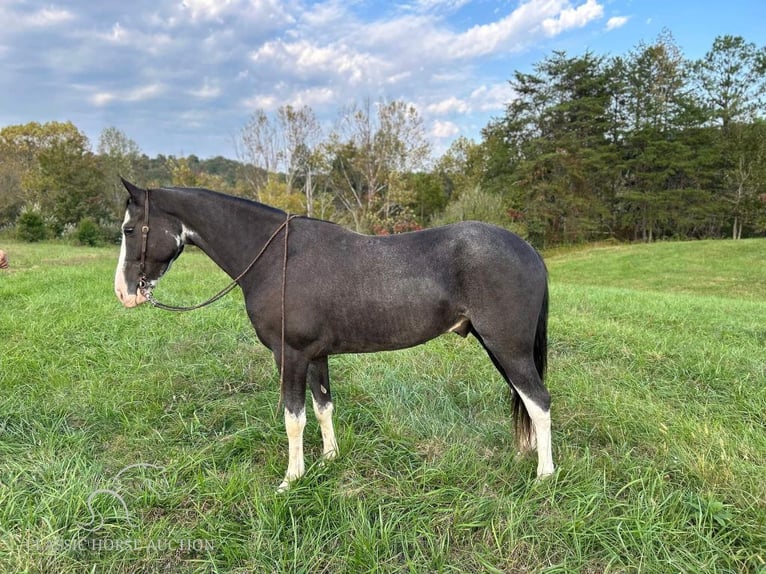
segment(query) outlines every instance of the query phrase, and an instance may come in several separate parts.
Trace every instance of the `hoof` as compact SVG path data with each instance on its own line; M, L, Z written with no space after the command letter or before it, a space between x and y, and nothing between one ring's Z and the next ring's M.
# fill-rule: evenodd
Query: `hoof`
M552 467L544 469L538 469L537 474L536 481L541 482L546 480L555 474L555 469Z
M337 449L333 449L323 453L322 458L327 461L331 461L336 459L338 456L338 451Z

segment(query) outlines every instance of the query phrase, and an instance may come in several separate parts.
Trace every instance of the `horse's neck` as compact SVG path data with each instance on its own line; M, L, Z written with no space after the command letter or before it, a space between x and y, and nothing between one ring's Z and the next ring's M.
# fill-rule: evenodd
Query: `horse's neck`
M280 212L255 203L245 202L226 196L195 190L171 191L174 214L179 218L186 229L185 243L196 245L220 267L234 279L251 261L281 222Z

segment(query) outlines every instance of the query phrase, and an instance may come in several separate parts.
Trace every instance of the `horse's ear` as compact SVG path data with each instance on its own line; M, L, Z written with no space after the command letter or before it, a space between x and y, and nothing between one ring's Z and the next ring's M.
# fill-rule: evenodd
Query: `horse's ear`
M142 196L144 191L135 185L120 176L120 178L124 186L131 196L132 197L137 197L140 195Z

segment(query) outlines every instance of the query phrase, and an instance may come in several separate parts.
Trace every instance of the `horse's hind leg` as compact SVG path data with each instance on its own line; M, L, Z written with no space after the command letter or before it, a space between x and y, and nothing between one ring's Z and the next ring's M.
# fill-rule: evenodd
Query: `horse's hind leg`
M321 431L323 442L323 456L327 459L334 459L339 453L332 420L333 406L330 389L328 361L326 356L309 363L307 379L312 393L313 408Z
M554 466L552 458L550 401L550 395L538 378L537 389L534 382L531 389L529 385L515 383L524 379L524 372L528 375L527 381L536 379L537 373L526 368L518 370L512 370L508 377L518 397L515 409L523 408L526 412L526 416L522 413L517 414L524 419L519 426L529 428L530 422L534 436L527 430L521 430L523 442L525 434L530 437L527 442L530 449L536 446L538 457L537 477L543 477L554 473ZM533 395L526 394L532 389Z
M502 344L495 340L482 337L475 327L472 331L487 352L495 366L514 391L514 415L516 422L517 442L521 451L537 449L538 457L537 477L548 476L554 472L554 466L552 458L550 405L551 397L544 385L537 369L531 349L521 351L519 347L510 340Z

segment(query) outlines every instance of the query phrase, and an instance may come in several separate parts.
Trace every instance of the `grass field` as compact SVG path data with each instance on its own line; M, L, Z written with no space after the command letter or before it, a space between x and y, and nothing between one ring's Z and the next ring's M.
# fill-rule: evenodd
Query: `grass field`
M474 340L448 336L404 352L331 358L340 458L320 465L321 438L311 415L306 434L308 474L283 495L275 492L286 467L286 441L278 399L278 377L270 355L256 340L237 293L205 310L178 315L147 308L123 310L111 292L117 250L5 243L13 269L0 273L0 572L60 573L105 572L475 572L766 573L766 240L747 240L594 247L550 254L551 290L549 385L553 396L554 456L558 473L544 481L534 481L536 459L514 456L508 389ZM174 303L199 302L227 282L201 253L186 253L156 292Z

